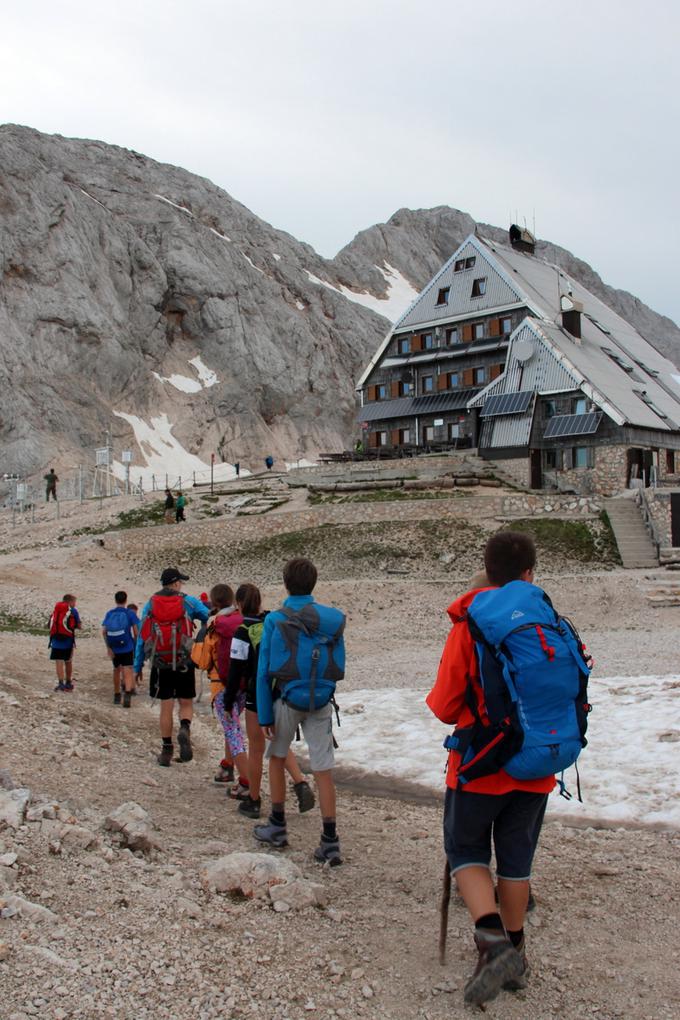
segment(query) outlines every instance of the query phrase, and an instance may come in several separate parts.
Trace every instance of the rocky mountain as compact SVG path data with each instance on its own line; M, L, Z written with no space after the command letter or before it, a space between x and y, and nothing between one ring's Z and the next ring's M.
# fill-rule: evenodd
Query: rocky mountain
M446 207L420 211L400 210L386 223L362 232L332 260L324 260L309 246L267 224L213 183L139 154L99 142L48 136L25 127L0 126L0 374L4 397L0 414L1 471L40 472L49 461L65 467L87 460L109 430L115 450L132 449L134 463L158 472L204 470L214 452L220 460L258 467L267 453L279 460L313 459L320 450L344 448L353 439L354 381L393 321L476 224L468 215ZM680 330L628 294L608 288L591 268L563 250L542 242L538 248L606 299L670 357L680 350ZM501 239L505 232L480 224L481 233Z

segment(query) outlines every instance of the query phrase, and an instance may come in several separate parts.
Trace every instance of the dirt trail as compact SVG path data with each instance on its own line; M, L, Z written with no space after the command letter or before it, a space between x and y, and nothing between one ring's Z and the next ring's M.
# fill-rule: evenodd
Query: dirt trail
M156 766L157 708L141 693L128 712L112 706L109 669L96 628L115 588L124 586L141 601L158 581L126 572L126 560L91 540L69 547L47 537L41 550L18 549L0 558L0 607L42 617L65 586L77 591L88 630L77 646L75 695L54 695L44 637L5 632L0 643L0 767L8 768L15 781L59 804L61 820L71 818L98 837L94 849L62 846L60 854L49 851L60 819L0 831L0 856L16 854L14 892L55 912L56 921L40 923L20 915L0 920L1 1020L126 1018L300 1020L304 1017L442 1020L470 1015L462 1003L462 988L473 962L469 922L457 901L451 911L447 966L437 964L438 901L443 860L440 804L411 785L417 776L364 793L351 775L339 775L339 824L346 864L332 872L317 869L309 855L320 834L318 814L290 815L291 859L328 890L329 907L280 914L257 902L207 896L199 884L199 869L222 852L254 849L251 822L241 819L211 779L220 750L219 734L202 698L194 724L195 760L163 771ZM678 1013L676 917L680 908L680 833L626 828L580 828L553 822L546 824L533 882L539 906L527 924L532 977L527 991L503 995L487 1006L486 1015L510 1020L582 1020L593 1015L603 1020L672 1020ZM319 595L349 609L349 687L426 686L433 675L448 627L444 609L463 580L453 576L431 582L384 576L319 583ZM677 611L651 608L638 587L641 575L623 570L551 574L547 564L543 580L561 607L574 616L589 638L601 674L669 672L676 668ZM146 857L118 848L100 827L107 812L127 800L135 800L152 815L163 850ZM281 594L273 582L264 590L270 606ZM191 590L208 587L208 575L192 578ZM153 528L139 538L153 545Z

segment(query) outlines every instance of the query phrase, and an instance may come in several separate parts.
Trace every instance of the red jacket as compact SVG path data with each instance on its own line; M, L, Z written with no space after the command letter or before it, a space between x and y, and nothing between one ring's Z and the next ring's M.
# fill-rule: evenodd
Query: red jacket
M463 727L471 725L476 721L465 699L468 682L471 678L480 712L484 717L483 694L479 680L479 673L474 644L466 621L467 609L477 593L488 588L478 588L470 591L453 602L447 611L453 625L444 647L435 683L426 700L428 706L436 717L445 723ZM499 795L516 790L545 793L551 792L555 785L555 778L551 776L535 780L516 780L501 769L496 773L473 780L461 787L466 792ZM449 787L456 789L460 755L455 751L450 751L449 756L446 782Z
M243 621L243 617L239 610L234 607L232 612L220 614L215 617L215 632L218 637L217 660L217 667L220 679L224 685L228 680L230 665L231 643L236 631Z

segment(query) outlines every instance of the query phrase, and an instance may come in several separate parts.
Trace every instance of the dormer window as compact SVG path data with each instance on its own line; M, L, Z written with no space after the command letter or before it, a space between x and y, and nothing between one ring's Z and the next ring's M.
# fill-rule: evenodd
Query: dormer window
M487 278L476 278L473 282L471 297L474 298L484 296L486 293Z
M450 287L447 286L439 289L438 293L437 302L436 301L437 306L444 305L448 303L450 291Z

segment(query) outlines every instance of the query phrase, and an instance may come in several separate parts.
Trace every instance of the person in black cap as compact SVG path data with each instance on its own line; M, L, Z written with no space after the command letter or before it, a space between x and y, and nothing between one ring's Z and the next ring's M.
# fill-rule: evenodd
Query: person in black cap
M178 700L180 726L178 731L179 761L188 762L193 758L190 731L195 695L195 668L190 656L194 620L207 622L209 610L201 601L181 591L183 581L190 580L177 567L163 569L160 580L162 587L143 607L133 666L138 677L141 673L145 658L150 661L150 697L160 699L160 728L162 748L157 760L159 765L169 767L173 759L174 748L172 740L174 701Z

